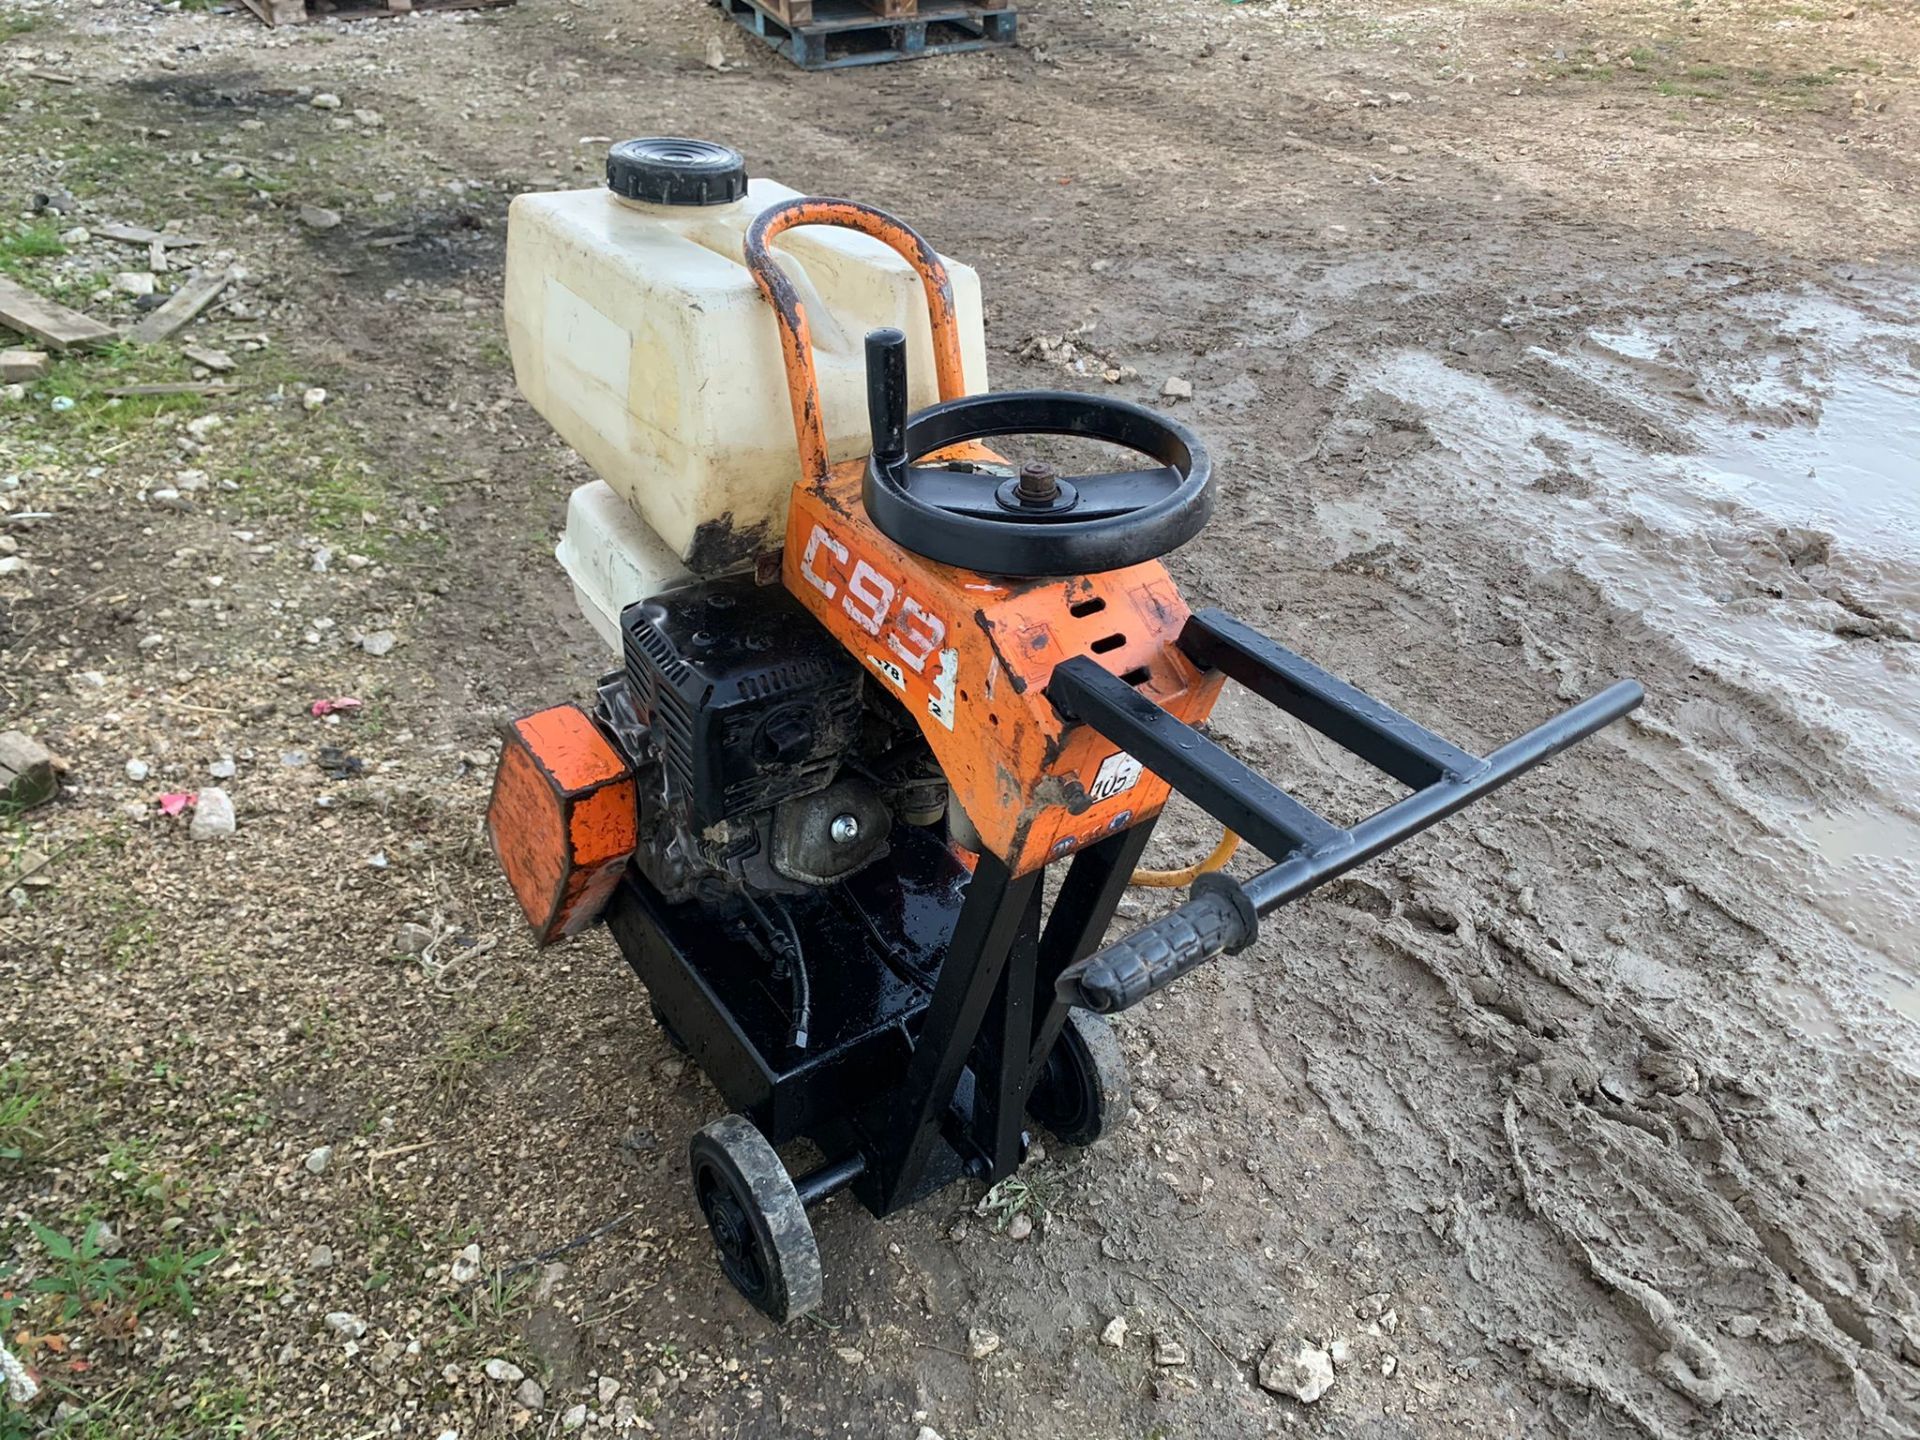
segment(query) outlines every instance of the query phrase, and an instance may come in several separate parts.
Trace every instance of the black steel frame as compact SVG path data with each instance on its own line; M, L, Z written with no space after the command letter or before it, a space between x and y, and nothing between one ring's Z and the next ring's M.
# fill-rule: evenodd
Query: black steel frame
M1623 679L1485 757L1474 756L1221 611L1205 610L1192 614L1176 643L1196 665L1223 673L1413 790L1411 794L1348 829L1333 825L1089 659L1076 656L1056 668L1046 694L1063 715L1091 725L1276 862L1243 885L1210 876L1187 904L1061 973L1060 999L1104 1012L1127 1008L1216 955L1244 948L1257 933L1258 919L1451 815L1639 706L1645 695L1639 683Z
M848 1187L876 1215L892 1214L964 1174L993 1182L1013 1172L1025 1156L1025 1109L1073 1005L1109 1012L1135 1003L1206 960L1250 943L1262 916L1439 821L1634 708L1643 697L1638 684L1624 680L1485 757L1472 755L1218 610L1193 614L1177 644L1201 668L1220 671L1409 787L1411 794L1349 829L1330 823L1090 659L1077 657L1058 666L1046 693L1065 718L1096 728L1275 862L1242 886L1216 875L1203 878L1186 904L1096 953L1154 826L1150 819L1089 847L1072 858L1051 908L1043 914L1043 871L1014 877L996 856L982 854L953 912L952 927L929 992L879 1014L857 1053L813 1053L784 1077L752 1049L714 980L699 928L679 925L635 870L609 914L621 947L678 1033L716 1038L698 1057L718 1086L745 1106L776 1144L796 1133L810 1136L828 1159L794 1183L808 1206Z

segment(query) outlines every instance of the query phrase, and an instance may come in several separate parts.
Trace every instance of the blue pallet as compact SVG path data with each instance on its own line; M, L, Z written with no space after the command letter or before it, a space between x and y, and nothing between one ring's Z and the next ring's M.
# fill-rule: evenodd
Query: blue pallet
M877 15L858 0L815 0L811 22L792 26L753 0L715 0L735 21L802 69L821 70L891 62L1014 44L1017 38L1017 13L1010 4L953 3L949 0L925 0L914 14L891 17Z

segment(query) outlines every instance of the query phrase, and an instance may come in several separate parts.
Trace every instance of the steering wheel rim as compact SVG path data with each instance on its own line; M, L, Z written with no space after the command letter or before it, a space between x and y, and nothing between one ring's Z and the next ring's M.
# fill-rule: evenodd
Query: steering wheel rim
M863 481L863 499L869 516L881 532L915 554L976 571L1022 578L1101 573L1165 556L1198 534L1212 513L1214 480L1210 455L1193 431L1166 416L1126 400L1059 391L1008 391L961 397L923 409L905 421L899 446L876 446ZM917 464L928 455L961 443L1011 435L1051 435L1104 441L1160 462L1158 468L1063 477L1035 465L1014 478L1006 467L962 460L931 467Z

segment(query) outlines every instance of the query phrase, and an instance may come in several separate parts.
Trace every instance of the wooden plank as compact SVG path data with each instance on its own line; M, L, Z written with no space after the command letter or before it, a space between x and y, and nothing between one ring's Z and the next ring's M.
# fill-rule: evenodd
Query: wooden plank
M53 799L59 787L52 754L35 740L21 732L10 731L0 735L0 803L15 809L28 809Z
M319 18L345 21L396 16L427 11L454 11L487 9L512 4L516 0L243 0L248 8L269 27L300 23Z
M248 8L263 22L271 28L287 24L303 23L309 18L305 0L243 0Z
M37 295L4 276L0 276L0 325L37 339L56 349L97 344L115 338L117 333L112 327Z
M146 246L158 245L167 249L198 246L210 243L203 237L195 237L157 231L145 227L117 222L111 222L90 228L92 235L120 242Z
M50 359L44 351L25 349L0 349L0 383L20 383L37 379L46 372Z
M139 321L129 333L129 338L138 344L153 344L167 338L189 323L233 283L234 277L230 269L213 274L192 276L166 302Z
M108 388L101 392L110 397L121 398L186 395L216 395L233 392L237 387L223 382L209 381L192 382L167 382L133 385Z

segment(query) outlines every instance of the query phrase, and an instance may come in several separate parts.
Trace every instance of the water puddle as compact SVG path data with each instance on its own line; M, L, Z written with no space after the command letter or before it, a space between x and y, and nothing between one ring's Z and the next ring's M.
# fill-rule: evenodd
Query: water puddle
M1792 715L1839 774L1862 775L1888 804L1849 813L1779 814L1781 829L1795 837L1810 901L1887 960L1875 987L1892 1008L1920 1023L1920 821L1900 810L1920 788L1920 325L1875 318L1819 296L1771 295L1740 302L1746 309L1594 331L1573 353L1532 351L1571 384L1613 397L1695 442L1692 454L1651 449L1629 428L1578 417L1552 398L1506 386L1431 353L1406 350L1377 363L1362 383L1420 408L1444 463L1479 486L1497 485L1500 505L1539 535L1543 550L1671 638L1704 670L1763 699L1759 712ZM1707 721L1711 747L1737 754L1743 720Z
M1812 888L1814 903L1887 960L1887 967L1873 977L1874 988L1892 1008L1920 1024L1920 825L1905 816L1879 810L1803 816L1798 827L1820 857L1834 884Z

